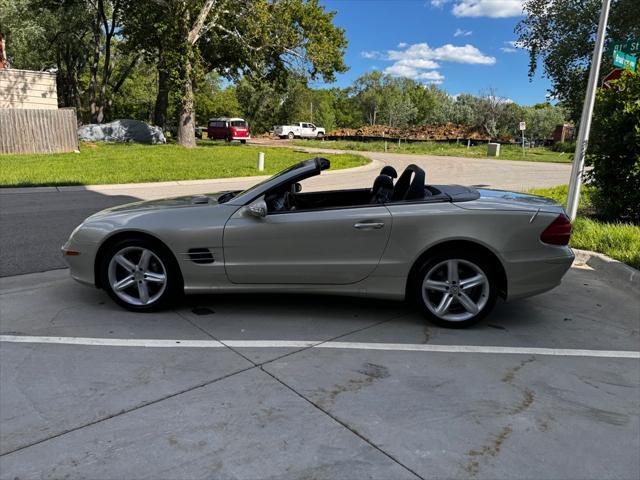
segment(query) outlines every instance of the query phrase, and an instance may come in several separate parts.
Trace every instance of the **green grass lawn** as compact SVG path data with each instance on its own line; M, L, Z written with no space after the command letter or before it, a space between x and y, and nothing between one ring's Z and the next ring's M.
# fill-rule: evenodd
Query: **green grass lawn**
M204 141L199 143L199 148L187 149L174 144L156 145L89 143L81 144L79 154L73 153L38 155L0 155L0 187L81 185L127 183L206 179L273 174L295 163L309 158L314 155L280 148L260 148L237 144L229 145ZM361 156L353 154L328 154L333 170L365 165L369 161ZM259 172L256 167L259 151L265 152L265 171Z
M420 154L431 155L497 159L568 163L572 161L574 154L555 152L547 148L536 148L526 149L524 156L520 146L512 145L502 145L500 157L487 157L487 145L472 146L467 149L466 145L435 142L424 142L406 143L388 142L387 151L393 153ZM384 142L368 142L321 140L293 140L293 144L301 146L360 151L384 151Z
M617 223L609 223L596 220L584 215L592 209L589 189L585 187L582 191L578 216L574 222L570 245L576 248L600 252L625 263L640 270L640 225ZM547 189L538 189L530 192L552 198L565 205L568 189L566 185Z

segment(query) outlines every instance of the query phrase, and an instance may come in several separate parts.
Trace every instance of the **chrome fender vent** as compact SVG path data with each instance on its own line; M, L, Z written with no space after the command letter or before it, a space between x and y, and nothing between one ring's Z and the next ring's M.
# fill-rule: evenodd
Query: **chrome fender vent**
M189 259L195 263L200 264L207 264L214 263L214 258L210 250L206 248L192 248L188 250L188 255Z

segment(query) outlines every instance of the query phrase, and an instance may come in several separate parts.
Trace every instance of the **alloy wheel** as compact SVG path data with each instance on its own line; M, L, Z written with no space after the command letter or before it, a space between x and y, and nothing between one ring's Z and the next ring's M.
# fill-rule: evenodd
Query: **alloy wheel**
M448 259L437 264L428 271L424 278L421 291L425 305L432 314L443 320L454 322L462 322L470 319L478 315L486 305L489 299L490 284L487 276L481 268L472 262L462 259Z
M123 248L115 253L110 260L108 268L108 278L111 289L122 301L135 306L143 306L152 304L160 298L167 287L167 271L163 263L155 253L147 248L135 246L129 246Z

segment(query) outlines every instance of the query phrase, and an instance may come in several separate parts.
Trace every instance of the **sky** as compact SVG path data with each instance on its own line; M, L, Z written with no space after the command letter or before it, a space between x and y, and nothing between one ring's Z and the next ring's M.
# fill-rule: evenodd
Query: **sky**
M350 68L346 73L337 75L337 81L329 86L347 87L359 76L375 68L395 76L408 77L424 83L435 83L452 95L463 93L477 94L488 88L495 88L497 95L525 105L532 105L546 100L549 81L538 74L531 82L528 77L528 51L516 47L514 28L522 18L522 0L319 0L327 9L336 11L335 24L345 29L349 44L344 61Z

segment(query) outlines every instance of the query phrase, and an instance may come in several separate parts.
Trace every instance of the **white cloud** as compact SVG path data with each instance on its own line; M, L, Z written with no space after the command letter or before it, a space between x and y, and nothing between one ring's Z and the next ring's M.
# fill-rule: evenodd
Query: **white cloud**
M401 42L399 49L383 52L375 51L361 52L362 56L369 59L380 59L394 62L384 69L384 73L394 76L410 78L419 81L434 83L441 83L445 78L438 70L443 62L483 65L492 65L496 63L496 58L486 55L473 45L455 46L451 44L446 44L436 48L432 48L426 43L421 43L409 45Z
M362 57L368 59L377 59L381 57L381 56L380 52L374 51L362 51L361 54Z
M474 46L469 44L462 46L456 46L449 44L433 49L426 43L420 43L409 46L406 50L392 50L388 51L388 59L398 61L415 60L419 59L422 60L441 61L458 63L491 65L497 61L494 57L487 56Z
M438 8L442 8L445 4L449 2L451 0L431 0L431 6Z
M514 53L518 51L518 49L524 49L526 48L519 43L520 42L514 41L506 41L503 43L507 46L501 47L500 50L505 53Z
M523 15L523 8L524 0L457 0L452 9L453 16L462 17L480 17L503 18Z
M405 48L409 45L408 44L404 42L400 42L397 46L397 48Z
M424 81L430 83L442 83L445 77L439 72L435 70L431 70L425 71L418 68L403 64L396 63L384 69L384 73L390 75L398 77L404 77L419 81Z
M465 30L458 28L454 33L454 37L464 36L464 37L472 35L473 32L469 30Z

